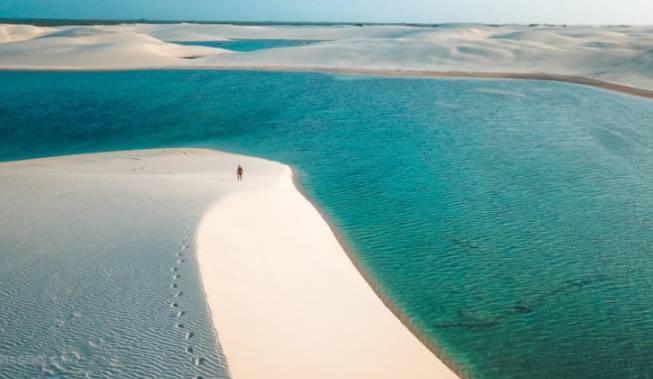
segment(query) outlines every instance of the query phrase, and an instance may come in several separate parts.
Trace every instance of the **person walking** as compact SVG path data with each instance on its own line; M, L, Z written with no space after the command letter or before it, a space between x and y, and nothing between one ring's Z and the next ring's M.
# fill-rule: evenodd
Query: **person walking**
M237 179L238 181L242 181L242 179L244 171L241 165L239 165L236 171L237 171Z

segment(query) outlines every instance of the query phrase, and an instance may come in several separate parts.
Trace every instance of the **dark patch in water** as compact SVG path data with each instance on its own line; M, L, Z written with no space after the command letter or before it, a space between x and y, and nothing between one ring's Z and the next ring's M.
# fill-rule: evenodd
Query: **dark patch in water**
M444 329L451 328L456 328L477 329L481 329L493 327L499 324L499 321L477 322L473 322L468 322L436 323L432 324L434 328Z
M453 328L480 329L490 328L498 325L500 320L496 317L479 315L465 310L458 310L458 320L449 322L434 323L433 326L440 329Z
M523 301L514 306L511 313L531 313L555 297L566 292L576 289L581 289L585 287L596 283L608 281L610 279L608 275L595 275L582 278L564 280L551 290L536 297L530 301Z
M485 316L476 314L474 311L462 310L458 310L458 320L439 322L433 323L432 326L439 329L460 328L475 330L490 328L499 325L504 318L517 314L529 314L535 312L535 310L553 298L568 291L576 289L581 289L595 283L603 282L609 280L609 276L605 275L597 275L581 278L565 280L551 290L529 302L521 302L501 314L493 316Z
M518 305L513 308L513 310L517 313L528 313L532 312L532 309L530 307L519 305Z

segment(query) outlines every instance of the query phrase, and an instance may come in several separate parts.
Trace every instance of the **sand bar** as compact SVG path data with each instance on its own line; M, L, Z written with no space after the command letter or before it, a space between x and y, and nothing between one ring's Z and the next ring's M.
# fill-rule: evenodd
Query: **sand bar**
M254 71L323 73L347 75L377 76L379 77L441 79L447 78L458 79L496 79L553 81L588 86L644 98L653 99L653 90L644 89L580 76L534 73L472 72L453 71L449 72L427 71L396 70L352 68L306 67L284 66L260 66L244 65L242 66L199 66L191 68L167 67L133 68L128 67L98 70L92 69L44 69L0 68L1 71L125 71L146 69L151 70L231 70Z
M294 187L289 167L278 165L274 169L279 176L263 186L255 175L247 177L242 189L219 200L202 221L197 236L198 254L204 285L217 329L234 378L399 378L452 378L457 377L429 351L384 305L354 266L320 214Z
M2 240L34 248L51 245L44 238L57 239L55 254L101 245L109 252L129 240L130 249L176 250L165 241L179 242L176 237L168 238L178 228L179 234L190 225L197 242L188 249L195 252L214 325L233 378L456 378L455 374L415 337L383 303L357 270L320 214L294 185L290 168L276 162L202 149L162 149L77 155L1 163L4 221L0 233ZM245 181L236 182L234 169L239 163L245 167ZM130 222L142 237L143 246L136 246ZM32 238L30 233L36 233L43 238Z

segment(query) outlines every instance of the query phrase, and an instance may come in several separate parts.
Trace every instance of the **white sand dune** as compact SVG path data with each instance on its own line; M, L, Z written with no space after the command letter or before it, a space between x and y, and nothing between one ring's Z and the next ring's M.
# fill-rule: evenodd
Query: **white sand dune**
M146 33L160 39L171 41L211 40L234 39L262 39L337 40L356 38L378 38L399 37L406 33L411 33L416 29L405 26L385 26L363 27L345 25L323 26L279 25L269 26L257 25L195 24L183 23L181 24L165 24L161 25L151 24L137 24L117 26L118 28Z
M441 29L437 28L417 31L407 37L354 38L298 47L259 51L222 57L208 57L197 62L209 66L216 64L243 66L268 65L298 67L356 68L371 69L483 73L516 73L576 75L642 88L653 89L653 32L645 28L623 28L608 32L600 28L540 28L510 27L455 27Z
M45 69L118 69L141 68L257 68L318 70L322 69L358 71L370 70L423 71L435 76L442 73L463 72L469 74L508 73L529 74L536 78L542 74L562 76L579 76L653 91L653 27L637 26L513 26L445 25L434 27L390 25L362 26L345 25L329 26L256 26L188 24L126 24L96 27L74 26L48 28L14 25L0 25L0 68ZM299 39L324 41L316 44L248 52L232 53L221 49L176 45L165 41L220 41L229 39Z
M33 35L33 38L23 39L18 42L0 44L0 66L7 68L54 69L120 69L167 67L184 67L191 58L229 54L226 50L197 46L184 46L162 41L143 33L127 31L115 31L112 27L98 26L84 26L52 29L48 32ZM8 41L16 38L13 34L9 34Z
M284 166L276 166L277 178L261 188L240 190L223 199L204 217L197 238L199 259L205 289L213 312L214 320L234 378L413 378L452 378L456 376L432 355L385 306L359 274L318 212L294 188L290 169ZM252 181L258 181L255 175L248 175Z
M29 25L22 25L0 24L0 43L14 42L32 39L37 37L52 30L52 28L40 27Z
M98 245L108 252L121 248L175 251L179 246L165 246L169 238L156 238L161 233L183 231L188 224L195 225L193 214L204 214L196 232L197 255L204 287L220 341L228 360L233 378L454 378L454 374L417 340L383 304L350 262L326 223L294 187L288 167L275 162L201 149L166 149L92 154L0 163L0 216L0 240L31 249L42 249L44 254L63 254L67 251L82 251ZM245 181L235 181L234 168L241 163L246 169ZM135 246L134 227L148 246Z

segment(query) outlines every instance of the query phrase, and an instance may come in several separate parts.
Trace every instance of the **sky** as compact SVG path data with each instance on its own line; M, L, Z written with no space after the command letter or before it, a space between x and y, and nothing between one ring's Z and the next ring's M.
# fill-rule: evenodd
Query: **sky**
M605 24L642 24L653 25L653 0L150 0L0 0L0 18L110 19L193 20L236 21L314 21L436 23L455 22L506 23Z

